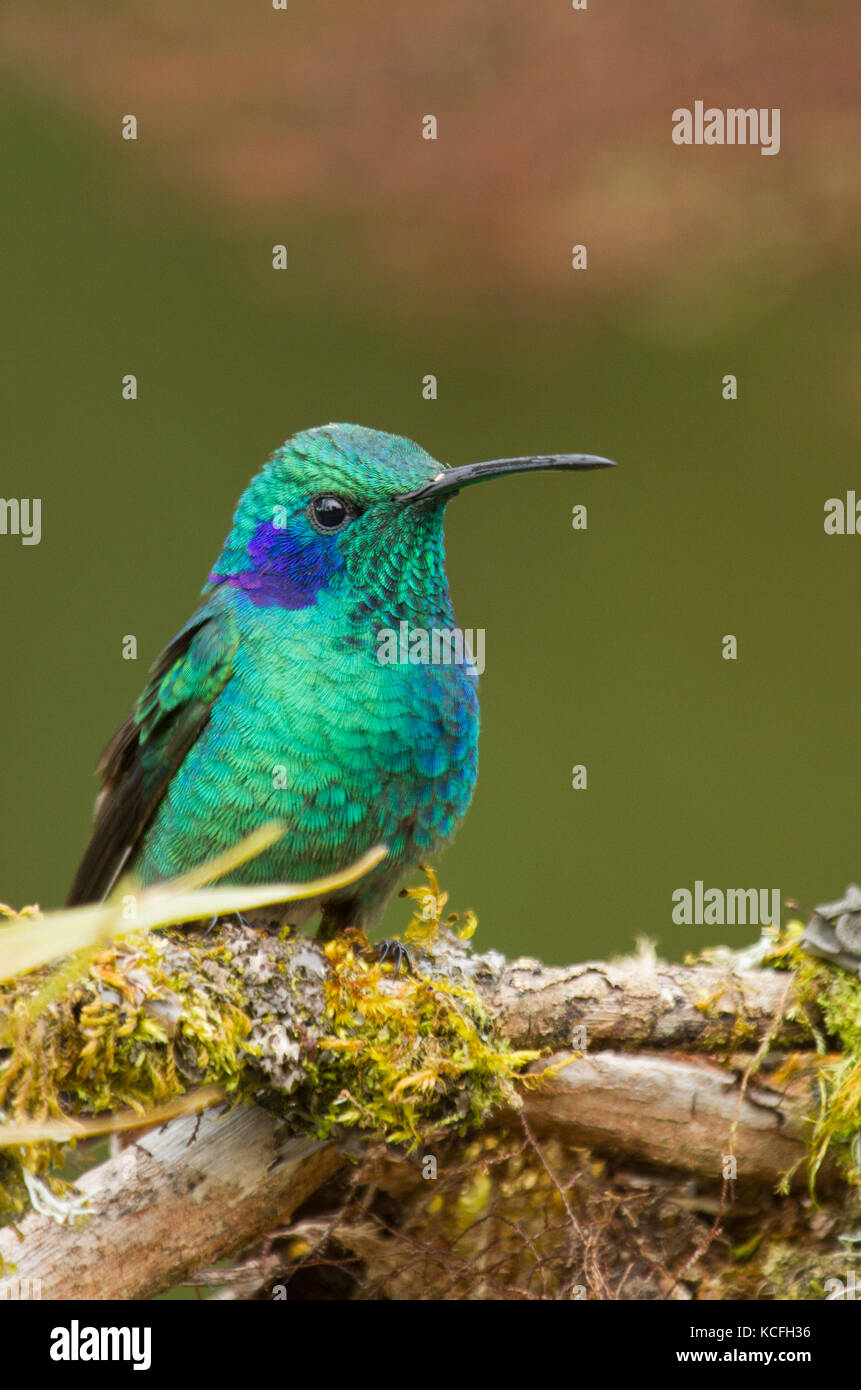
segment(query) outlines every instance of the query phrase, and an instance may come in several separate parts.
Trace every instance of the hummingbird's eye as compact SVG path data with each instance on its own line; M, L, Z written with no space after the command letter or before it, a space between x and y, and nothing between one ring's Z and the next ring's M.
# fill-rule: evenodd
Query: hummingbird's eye
M308 512L313 523L320 531L333 532L343 528L356 514L356 509L342 497L328 493L314 496L309 503Z

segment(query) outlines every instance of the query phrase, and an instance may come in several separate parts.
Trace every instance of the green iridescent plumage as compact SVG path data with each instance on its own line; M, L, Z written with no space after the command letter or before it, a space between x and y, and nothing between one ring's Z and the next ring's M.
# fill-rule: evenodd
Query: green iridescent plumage
M102 897L127 869L146 884L174 876L226 849L267 820L281 819L289 828L278 842L229 877L244 882L305 880L340 869L380 841L389 847L388 857L366 878L322 904L328 926L372 923L407 869L450 840L469 803L476 778L478 723L476 672L470 660L382 660L381 633L402 630L452 632L456 627L444 566L443 512L453 492L484 477L528 467L597 467L606 462L585 456L555 456L446 470L411 441L352 425L333 425L300 433L279 449L241 497L230 534L210 576L200 609L159 657L135 710L105 751L94 833L68 900L72 903ZM320 904L306 904L286 915L300 921Z

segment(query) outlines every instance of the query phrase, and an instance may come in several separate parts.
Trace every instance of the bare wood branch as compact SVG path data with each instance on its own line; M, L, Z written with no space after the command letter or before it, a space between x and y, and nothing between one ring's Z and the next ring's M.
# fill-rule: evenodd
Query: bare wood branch
M739 1182L775 1185L784 1173L798 1167L797 1184L806 1183L803 1112L809 1101L809 1079L796 1078L791 1091L780 1093L762 1084L751 1085L743 1095L738 1073L708 1063L653 1055L627 1056L604 1051L569 1062L555 1077L524 1096L525 1112L532 1126L607 1155L620 1155L720 1181L726 1157L735 1156Z
M517 1047L570 1048L577 1026L586 1025L589 1049L611 1046L623 1050L678 1048L699 1052L723 1051L743 1027L746 1041L755 1046L765 1037L772 1025L789 976L772 970L735 970L730 966L681 966L644 957L631 957L614 963L593 962L565 967L548 967L533 959L520 959L507 963L487 985L480 975L475 978L498 1013L501 1026ZM776 1045L794 1048L810 1046L810 1035L797 1020L783 1019L775 1039Z
M144 1136L138 1143L83 1176L78 1185L89 1200L89 1217L77 1226L59 1226L52 1217L31 1213L17 1228L0 1231L0 1258L15 1267L18 1278L41 1280L43 1298L56 1299L148 1298L180 1281L203 1262L214 1262L250 1243L284 1220L344 1162L335 1149L304 1139L283 1140L274 1119L256 1107L242 1107L225 1116L184 1117Z

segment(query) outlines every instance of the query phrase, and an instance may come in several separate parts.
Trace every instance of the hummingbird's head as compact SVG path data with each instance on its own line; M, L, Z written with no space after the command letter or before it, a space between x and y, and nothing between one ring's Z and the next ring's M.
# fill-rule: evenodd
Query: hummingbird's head
M340 593L350 605L396 618L402 616L445 616L450 607L444 567L443 516L445 505L460 488L507 473L542 468L594 468L608 466L611 461L588 455L557 455L497 460L447 469L409 439L350 424L332 424L300 432L285 443L252 481L239 501L230 535L210 577L210 584L228 583L244 591L256 606L295 609L314 606L323 592Z

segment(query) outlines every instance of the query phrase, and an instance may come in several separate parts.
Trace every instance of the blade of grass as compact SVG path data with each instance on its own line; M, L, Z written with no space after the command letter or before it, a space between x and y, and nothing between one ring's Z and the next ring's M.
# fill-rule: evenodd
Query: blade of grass
M280 837L284 832L282 824L273 823L243 840L235 849L177 880L135 892L130 882L121 885L106 903L60 910L38 918L14 919L7 925L0 923L0 982L12 979L55 960L129 934L287 902L311 899L355 882L381 862L388 852L386 845L377 845L350 865L330 875L302 883L287 883L256 886L238 885L204 888L196 886L227 872Z

